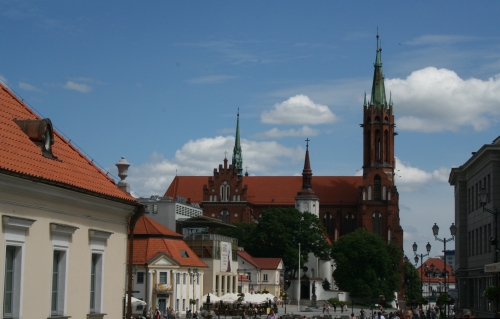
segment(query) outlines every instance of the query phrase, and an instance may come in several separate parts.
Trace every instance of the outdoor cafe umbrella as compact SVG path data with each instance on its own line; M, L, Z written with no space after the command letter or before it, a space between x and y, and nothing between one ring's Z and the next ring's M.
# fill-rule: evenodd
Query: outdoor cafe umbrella
M210 303L212 303L219 302L221 299L215 295L213 294L207 294L202 296L202 302L205 304L207 301L207 295L210 295Z
M147 303L137 298L133 297L131 297L131 304L133 307L142 306L140 305L144 306L148 304ZM125 295L126 305L128 302L128 295L127 294Z
M265 300L266 302L266 297L260 294L245 294L244 301L247 303L254 303L252 304L258 303L256 304L263 303Z
M233 293L229 293L220 297L220 300L227 303L232 303L238 301L238 295Z

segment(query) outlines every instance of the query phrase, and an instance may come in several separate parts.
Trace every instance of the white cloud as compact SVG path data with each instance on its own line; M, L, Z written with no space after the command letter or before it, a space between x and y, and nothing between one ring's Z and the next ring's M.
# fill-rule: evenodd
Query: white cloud
M279 130L278 128L274 128L265 132L255 134L255 137L260 138L268 138L277 139L285 137L300 137L315 136L319 135L320 131L315 129L313 129L308 126L304 126L299 129Z
M404 192L413 192L417 190L426 186L432 182L436 183L448 183L448 177L450 172L450 168L442 167L431 172L427 172L421 169L411 166L407 163L403 162L396 157L396 161L395 182L397 187L399 191Z
M471 127L477 131L485 129L493 122L500 120L500 76L493 77L486 80L472 78L464 80L453 71L431 67L412 72L406 79L392 79L386 80L386 88L393 93L394 108L398 116L397 124L399 129L406 130L426 132L457 131L465 127Z
M27 83L21 82L19 82L19 87L22 89L27 91L31 91L43 93L43 92L44 91L39 88L34 86Z
M212 176L214 168L217 168L222 162L227 151L228 166L231 162L232 150L234 146L234 136L218 136L213 138L203 138L189 141L177 150L173 159L165 159L161 154L153 153L147 162L137 166L131 166L127 180L136 194L145 197L152 195L163 195L176 175L203 175ZM302 161L305 151L302 147L292 148L287 147L275 142L258 142L242 139L241 142L244 166L248 166L248 174L270 175L283 174L282 168L288 164ZM291 172L286 172L285 175L291 175Z
M208 84L225 82L225 81L236 78L234 77L236 76L224 75L213 75L209 76L206 76L194 78L188 80L188 83L193 84Z
M91 87L85 84L78 83L71 81L67 81L63 88L71 90L75 90L83 93L87 93L91 91Z
M308 96L301 94L289 98L289 99L279 104L275 104L274 109L262 112L261 117L261 122L268 124L297 125L315 125L329 123L333 123L337 120L337 116L331 112L328 106L314 103Z

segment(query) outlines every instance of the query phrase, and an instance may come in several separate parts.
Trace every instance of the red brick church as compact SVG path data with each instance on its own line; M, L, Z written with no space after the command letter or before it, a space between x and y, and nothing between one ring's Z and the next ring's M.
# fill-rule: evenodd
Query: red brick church
M403 231L400 225L398 199L398 192L394 181L395 169L394 144L395 128L392 99L387 100L385 91L379 38L377 34L377 46L372 89L370 101L365 100L363 104L363 141L362 176L313 176L309 157L308 144L306 148L303 176L249 176L248 173L243 174L243 159L240 143L239 112L237 118L235 145L230 165L226 157L219 167L215 168L212 176L176 176L164 196L175 198L180 195L192 203L199 203L205 216L218 218L227 223L257 221L262 211L271 207L295 207L301 211L307 211L317 215L324 224L330 239L335 240L341 236L362 227L403 248Z

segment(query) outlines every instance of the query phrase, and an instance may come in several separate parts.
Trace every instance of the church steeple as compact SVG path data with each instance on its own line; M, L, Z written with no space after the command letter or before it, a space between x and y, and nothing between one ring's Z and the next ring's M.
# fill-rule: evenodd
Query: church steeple
M238 107L237 119L236 134L235 139L235 143L233 151L232 160L232 166L238 170L238 176L242 176L243 174L242 152L240 141L239 117L239 109Z
M313 214L318 215L319 209L319 199L312 188L312 173L309 156L308 145L309 139L306 139L306 151L303 171L302 174L302 188L297 194L295 198L296 204L297 209L303 212L307 211Z
M372 88L370 104L373 105L376 109L380 109L386 107L386 99L384 81L384 77L382 67L382 60L381 55L382 49L380 46L379 36L377 32L377 41L376 58L374 66L374 72Z

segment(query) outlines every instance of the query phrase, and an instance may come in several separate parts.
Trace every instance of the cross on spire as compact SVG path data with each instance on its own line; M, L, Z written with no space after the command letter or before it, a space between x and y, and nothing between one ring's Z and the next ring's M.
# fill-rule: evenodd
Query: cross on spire
M305 141L306 141L306 148L308 148L308 142L310 141L307 137Z
M225 151L224 154L225 154L225 158L227 158L227 153L229 152Z

